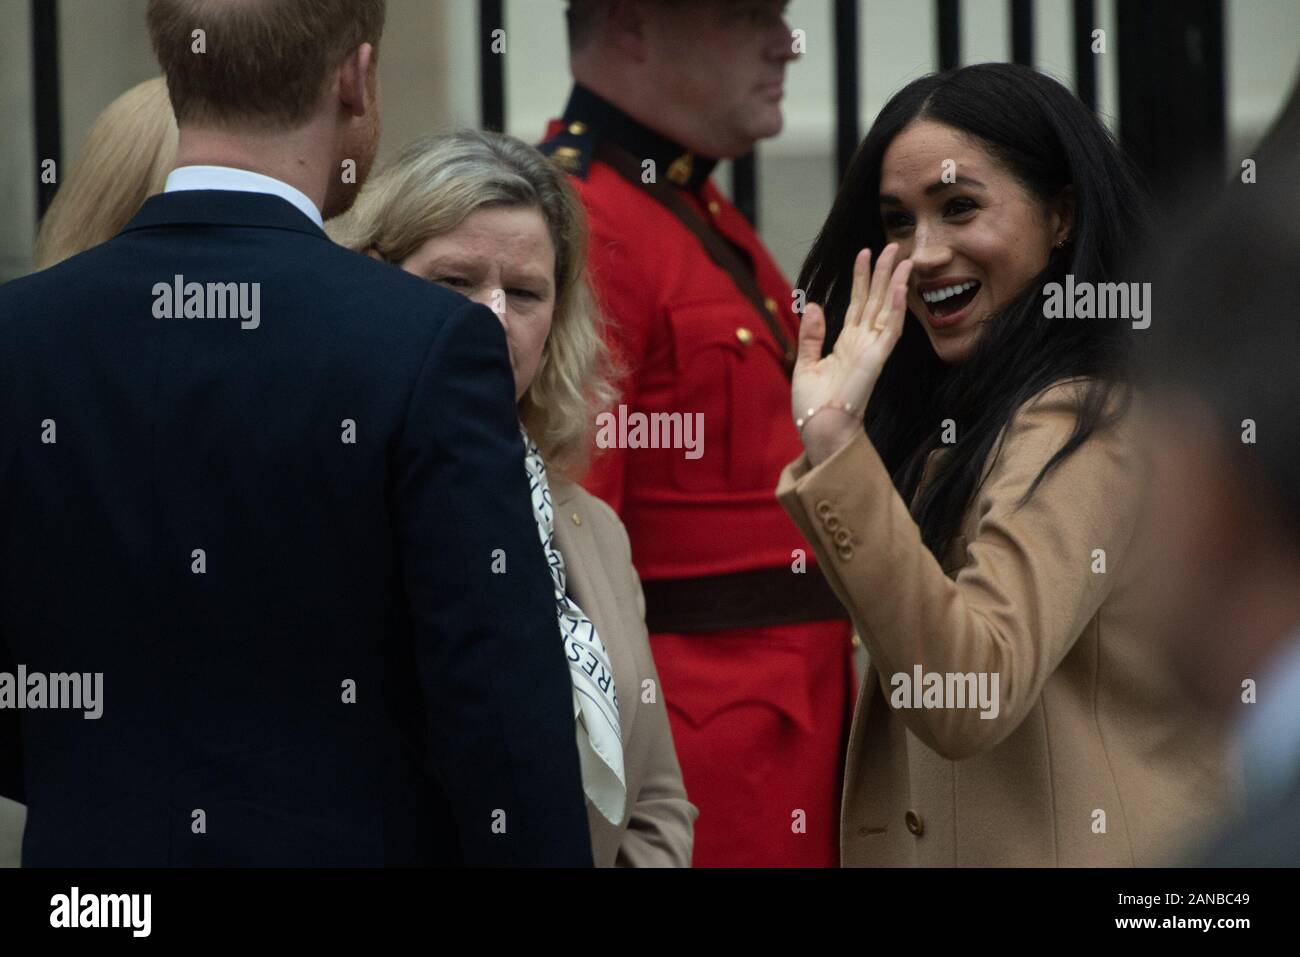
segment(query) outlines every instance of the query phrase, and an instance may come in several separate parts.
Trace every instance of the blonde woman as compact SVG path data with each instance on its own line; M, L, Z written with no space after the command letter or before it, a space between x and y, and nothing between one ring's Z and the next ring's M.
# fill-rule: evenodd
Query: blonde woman
M176 156L178 131L164 78L157 77L136 85L113 101L98 117L78 157L42 221L34 249L35 267L42 270L112 238L133 218L148 197L162 192Z
M611 509L573 481L583 468L595 414L612 401L607 354L584 272L586 229L581 208L560 173L538 152L518 139L495 133L465 131L418 140L364 189L350 214L330 227L335 240L492 307L505 327L540 538L551 565L559 630L573 680L576 729L596 866L689 866L697 811L687 800L644 624L644 603L625 530Z

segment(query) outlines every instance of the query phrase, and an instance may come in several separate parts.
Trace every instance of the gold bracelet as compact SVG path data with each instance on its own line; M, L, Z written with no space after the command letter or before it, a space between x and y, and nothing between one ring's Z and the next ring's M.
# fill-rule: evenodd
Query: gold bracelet
M804 425L817 413L827 408L833 408L843 412L853 417L858 417L855 408L851 403L835 402L827 402L820 406L809 410L804 416L795 420L797 431L801 436Z

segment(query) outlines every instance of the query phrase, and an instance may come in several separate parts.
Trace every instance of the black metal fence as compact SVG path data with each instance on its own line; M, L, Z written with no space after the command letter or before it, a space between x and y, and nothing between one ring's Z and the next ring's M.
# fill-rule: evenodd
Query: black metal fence
M1121 140L1160 193L1159 184L1180 182L1189 170L1201 168L1223 169L1226 146L1226 115L1223 44L1223 0L1115 0L1119 84L1118 95ZM31 18L38 212L43 215L58 185L41 183L41 161L52 159L61 166L61 104L59 78L58 0L31 0ZM857 38L861 0L828 0L833 6L836 183L843 174L860 139L860 69L863 55ZM502 131L506 122L506 58L492 53L493 30L505 28L504 0L478 0L480 125ZM1097 104L1097 59L1092 50L1097 0L1073 0L1073 59L1076 93L1093 110ZM961 65L961 0L935 0L937 61L941 71ZM1035 0L1009 0L1012 60L1033 65ZM760 168L753 153L733 162L733 198L740 210L756 223Z

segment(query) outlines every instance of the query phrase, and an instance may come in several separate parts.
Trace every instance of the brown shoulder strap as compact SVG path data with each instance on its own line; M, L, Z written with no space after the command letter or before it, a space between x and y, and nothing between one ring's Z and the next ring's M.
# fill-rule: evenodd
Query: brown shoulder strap
M642 180L640 165L631 154L613 143L602 141L596 146L595 157L610 166L626 180L649 194L670 211L698 239L713 262L729 275L739 290L754 307L775 339L783 355L782 365L788 378L792 375L795 358L794 348L776 316L771 313L753 272L727 240L709 225L675 188L659 181L647 183Z

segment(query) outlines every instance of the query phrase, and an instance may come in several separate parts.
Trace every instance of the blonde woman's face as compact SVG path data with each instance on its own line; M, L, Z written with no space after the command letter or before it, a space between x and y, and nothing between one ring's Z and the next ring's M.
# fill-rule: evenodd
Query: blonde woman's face
M517 401L526 393L538 371L552 323L555 303L555 252L545 220L538 209L520 207L488 207L474 212L452 231L430 238L399 265L406 271L449 288L493 310L505 329L513 373Z

